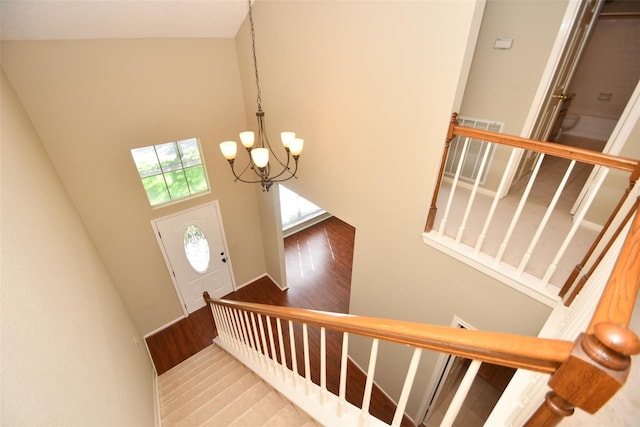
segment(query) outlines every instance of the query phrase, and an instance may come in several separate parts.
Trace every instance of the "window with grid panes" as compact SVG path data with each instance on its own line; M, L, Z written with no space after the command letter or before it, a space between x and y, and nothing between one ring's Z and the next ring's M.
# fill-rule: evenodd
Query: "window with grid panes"
M196 137L179 141L132 149L131 153L151 206L156 206L191 196L196 194L208 192L209 186L200 151L199 143Z

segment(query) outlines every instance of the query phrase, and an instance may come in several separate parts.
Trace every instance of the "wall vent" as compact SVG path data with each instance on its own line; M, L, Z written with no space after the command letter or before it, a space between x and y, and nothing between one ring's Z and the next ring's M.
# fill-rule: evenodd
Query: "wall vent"
M477 178L483 156L488 144L486 141L479 140L471 138L468 144L467 151L462 166L459 179L467 181L473 181ZM455 175L463 150L465 138L457 136L452 140L445 166L445 176L453 177ZM497 132L501 132L505 123L465 117L458 117L458 121L461 126L469 127ZM480 184L484 184L487 173L490 167L495 148L494 144L490 144L489 148L488 160L480 180Z

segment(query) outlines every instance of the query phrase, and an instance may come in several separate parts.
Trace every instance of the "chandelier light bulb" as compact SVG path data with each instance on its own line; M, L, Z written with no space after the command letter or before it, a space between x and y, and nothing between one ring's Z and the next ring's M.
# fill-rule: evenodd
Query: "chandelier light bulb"
M304 141L302 138L294 138L290 143L289 147L290 151L293 156L299 156L301 153L303 149Z
M225 141L221 143L220 144L220 149L223 155L227 160L231 160L235 159L237 152L237 143L234 141Z
M255 165L260 168L264 168L268 164L269 160L269 150L266 148L256 148L251 150L251 157Z
M281 132L281 139L282 143L285 148L289 148L290 146L291 140L292 142L294 138L295 140L295 132Z
M239 134L241 142L245 148L249 149L254 146L255 139L255 135L253 131L244 131Z

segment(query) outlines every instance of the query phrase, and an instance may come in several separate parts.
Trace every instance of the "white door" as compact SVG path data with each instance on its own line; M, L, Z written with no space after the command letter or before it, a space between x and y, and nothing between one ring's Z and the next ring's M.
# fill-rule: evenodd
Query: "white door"
M205 305L202 295L205 290L213 297L219 298L234 291L233 278L221 221L218 203L215 201L210 203L166 217L158 219L152 222L154 228L168 268L186 312L191 313Z

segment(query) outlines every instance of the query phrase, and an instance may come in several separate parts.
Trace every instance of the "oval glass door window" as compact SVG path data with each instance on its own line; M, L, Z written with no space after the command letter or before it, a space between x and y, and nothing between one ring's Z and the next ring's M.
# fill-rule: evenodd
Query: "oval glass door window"
M186 230L184 236L184 247L186 256L189 263L193 269L200 273L205 272L208 268L210 261L210 253L209 244L202 230L197 225L190 225Z

